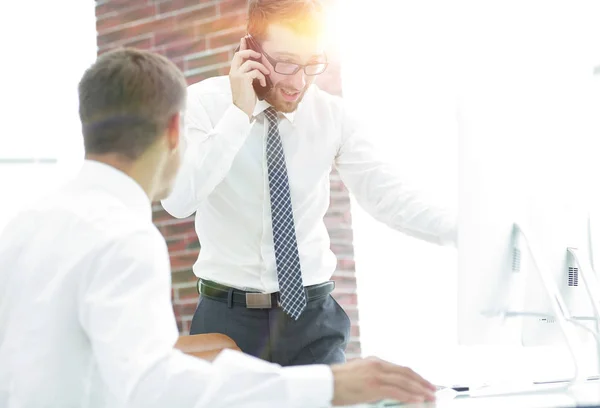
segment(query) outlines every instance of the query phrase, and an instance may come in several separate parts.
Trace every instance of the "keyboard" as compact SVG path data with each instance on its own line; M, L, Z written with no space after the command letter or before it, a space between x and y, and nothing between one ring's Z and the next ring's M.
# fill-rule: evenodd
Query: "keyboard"
M454 398L458 393L451 388L439 388L435 393L436 397L436 401L442 401ZM398 407L404 404L394 400L383 400L369 407L378 408L385 408Z
M569 383L563 382L534 384L533 382L526 383L502 383L486 385L469 391L468 393L470 397L485 397L505 395L526 394L533 394L541 392L546 393L550 391L555 391L559 392L564 391L568 388Z

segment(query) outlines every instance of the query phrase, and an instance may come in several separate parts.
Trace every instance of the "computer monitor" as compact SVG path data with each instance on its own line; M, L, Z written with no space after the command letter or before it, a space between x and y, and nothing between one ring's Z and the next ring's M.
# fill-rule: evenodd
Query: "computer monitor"
M517 163L521 162L520 152L507 143L501 127L486 126L487 121L491 119L489 113L475 104L467 106L463 103L458 113L459 139L459 214L458 249L458 340L460 345L514 345L520 342L520 323L518 319L503 320L500 312L509 309L510 292L518 287L519 282L511 279L519 276L511 273L513 269L513 225L516 220L523 218L525 207L521 199L523 193Z
M458 118L459 130L459 230L458 253L458 343L463 346L489 346L492 353L504 354L507 366L526 360L531 364L546 361L549 367L556 363L551 377L571 375L570 363L586 352L580 345L593 345L594 339L583 330L559 318L559 309L575 317L594 316L588 294L581 281L579 267L566 248L580 248L587 254L590 237L588 233L589 220L585 202L580 202L576 190L569 182L569 178L556 178L553 169L538 168L552 161L533 160L534 146L523 145L523 122L510 121L510 108L503 112L471 99L461 101ZM522 346L537 346L536 350L524 350ZM584 370L588 375L594 367L592 363ZM499 120L501 116L508 116L506 121ZM530 124L526 131L533 131ZM535 375L543 375L541 369Z
M566 193L562 198L542 197L535 200L531 199L529 214L527 218L530 226L532 237L541 250L540 255L545 258L548 273L553 279L566 305L569 315L579 319L582 324L589 325L589 321L584 318L593 316L592 306L581 275L583 271L574 256L565 249L574 248L582 251L578 257L589 256L588 239L588 213L579 201ZM522 329L522 345L529 346L559 345L564 344L563 335L556 319L542 316L524 317ZM554 314L547 293L536 289L541 287L539 275L536 270L530 270L524 305L525 310L547 315ZM578 341L584 343L588 341L588 334L582 330L576 330Z

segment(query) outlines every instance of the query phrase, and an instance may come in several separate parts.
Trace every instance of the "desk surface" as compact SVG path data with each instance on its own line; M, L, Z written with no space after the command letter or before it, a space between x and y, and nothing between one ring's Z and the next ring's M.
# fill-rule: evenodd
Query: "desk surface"
M441 396L436 402L430 403L389 405L384 403L374 404L356 405L351 408L390 408L394 407L413 408L471 408L475 407L490 408L508 407L515 408L555 408L594 407L600 408L600 381L591 381L585 383L575 384L565 390L563 385L535 387L531 392L511 395L477 396L472 396L467 393L461 393L451 399Z

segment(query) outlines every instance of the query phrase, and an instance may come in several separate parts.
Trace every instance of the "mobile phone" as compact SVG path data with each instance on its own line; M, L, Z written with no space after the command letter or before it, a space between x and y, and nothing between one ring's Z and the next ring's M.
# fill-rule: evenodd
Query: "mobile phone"
M269 77L270 76L265 75L266 86L264 88L258 79L253 80L253 86L257 96L259 100L263 100L267 93L271 90L273 86L272 82ZM248 34L245 37L247 47L261 54L262 54L261 48L256 41L252 36ZM261 58L250 58L251 60L256 61L262 64ZM236 50L236 53L239 49L239 46Z

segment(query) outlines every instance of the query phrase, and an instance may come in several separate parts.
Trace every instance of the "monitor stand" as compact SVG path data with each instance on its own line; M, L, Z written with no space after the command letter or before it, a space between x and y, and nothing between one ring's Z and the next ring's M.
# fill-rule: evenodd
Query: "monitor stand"
M594 317L587 317L575 318L571 316L564 300L546 266L543 262L536 247L529 239L529 235L523 225L517 223L513 224L513 237L516 253L521 253L520 242L523 240L533 263L534 268L539 275L544 289L548 296L552 310L552 316L523 310L508 310L500 312L503 318L511 318L529 316L554 318L565 340L573 365L573 375L563 383L555 383L551 385L559 389L567 387L571 384L587 381L582 372L580 362L582 357L578 357L578 351L582 349L577 338L573 332L573 326L585 329L593 335L597 343L598 349L598 366L600 370L600 338L598 334L598 330L594 331L585 326L580 320L595 320L598 328L600 315L599 307L597 302L600 297L592 297L600 291L591 266L585 257L581 256L579 251L573 247L567 249L579 266L585 286L594 306ZM517 393L530 392L538 392L531 382L528 389L522 389ZM487 311L486 315L491 314ZM513 305L509 304L509 308Z

